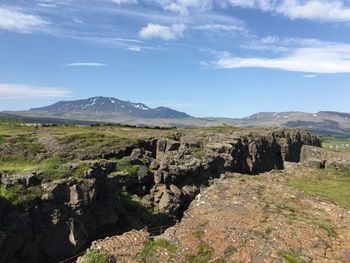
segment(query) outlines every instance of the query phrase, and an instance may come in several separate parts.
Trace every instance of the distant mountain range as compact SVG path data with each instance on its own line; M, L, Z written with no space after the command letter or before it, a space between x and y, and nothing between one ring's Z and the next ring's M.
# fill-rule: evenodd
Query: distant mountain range
M0 119L8 119L12 117L17 120L42 123L48 122L61 123L73 123L110 122L123 124L136 125L176 127L199 127L219 125L225 124L243 127L257 127L261 126L295 128L309 129L320 134L343 135L350 136L350 113L344 113L328 111L321 111L317 113L291 112L262 112L240 119L207 117L209 118L196 118L184 113L165 107L151 108L142 103L135 103L127 101L123 101L112 97L94 97L89 99L70 101L61 101L49 106L38 108L33 108L28 111L12 112L5 112L0 115Z
M92 97L84 100L66 101L62 101L55 103L55 104L40 108L36 108L30 109L30 112L37 113L44 113L61 116L64 115L72 115L87 114L99 116L102 115L106 116L115 114L120 115L124 115L125 117L142 118L189 118L190 116L185 113L177 111L164 107L160 107L153 109L141 103L133 103L128 101L124 101L111 97Z
M350 135L350 113L345 113L330 111L321 111L317 113L291 112L265 112L257 113L242 119L238 122L240 126L250 127L263 126L273 126L291 128L300 128L309 129L315 132L323 134L344 135Z

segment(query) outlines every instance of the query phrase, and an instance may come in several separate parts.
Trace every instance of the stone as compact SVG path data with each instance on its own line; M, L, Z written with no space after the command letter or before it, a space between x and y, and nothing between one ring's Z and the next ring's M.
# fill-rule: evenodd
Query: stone
M301 164L303 165L310 168L317 169L324 169L326 165L326 160L322 160L315 158L312 158L308 159Z
M191 198L194 198L200 191L198 187L193 185L192 186L190 185L186 185L184 186L183 186L181 190L182 190L183 195L187 196Z
M38 178L36 173L25 173L23 174L8 175L4 174L1 177L1 183L8 187L10 187L16 185L21 185L27 187L32 187L38 185L40 181Z
M182 194L182 192L180 188L179 188L175 185L171 184L169 187L170 191L176 196L180 197Z

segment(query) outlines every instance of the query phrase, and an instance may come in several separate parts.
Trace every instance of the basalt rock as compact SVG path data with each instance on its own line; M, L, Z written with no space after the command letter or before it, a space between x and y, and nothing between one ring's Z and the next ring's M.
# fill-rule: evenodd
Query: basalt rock
M112 181L97 175L97 179L85 179L78 181L60 181L43 184L41 188L43 192L41 199L37 200L34 206L29 209L14 206L10 204L1 207L1 223L0 262L56 262L62 259L72 256L86 246L91 238L98 235L107 228L118 228L119 213L119 185Z
M341 168L350 169L350 159L347 153L336 152L322 148L315 147L307 145L304 145L301 150L301 163L306 166L320 168L336 167Z
M21 184L25 187L38 187L43 194L30 208L18 207L0 200L0 263L11 262L55 262L73 255L89 244L91 240L104 234L108 235L112 229L116 231L124 225L123 218L128 218L129 211L123 208L120 192L125 191L129 194L138 196L141 205L148 208L154 208L172 218L179 219L200 190L222 174L228 172L235 172L253 175L275 169L283 169L285 161L299 162L303 145L319 146L319 140L308 132L288 130L265 131L261 134L241 134L199 134L198 136L178 134L172 138L152 138L126 149L117 150L113 157L128 157L128 164L136 166L137 171L120 170L116 161L91 161L91 168L85 172L81 179L57 181L36 186L34 176L14 177L1 176L2 185Z
M20 185L28 187L36 186L40 181L39 180L36 173L24 173L26 174L22 174L10 175L4 174L0 176L1 183L6 186L9 187L16 185Z

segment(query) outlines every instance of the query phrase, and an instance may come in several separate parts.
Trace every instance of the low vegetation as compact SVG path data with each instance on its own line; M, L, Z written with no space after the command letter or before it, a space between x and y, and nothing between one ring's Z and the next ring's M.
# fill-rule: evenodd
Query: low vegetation
M151 263L152 262L157 262L159 253L163 253L165 252L169 258L169 260L174 260L176 256L177 248L178 250L177 245L170 242L165 239L155 239L157 240L150 241L146 243L141 252L141 261L146 263L147 262Z
M206 155L206 154L202 147L191 147L191 151L195 158L202 160Z
M185 262L188 263L199 263L210 262L212 259L214 255L214 253L213 249L209 247L206 243L202 242L198 245L196 254L187 254L185 257Z
M285 259L287 262L292 263L303 263L303 261L299 259L299 257L295 254L290 252L280 251L279 250L278 254L281 258Z
M84 255L80 261L80 263L106 263L111 262L111 257L108 255L98 251L99 250L88 250L86 254Z
M341 152L345 152L350 151L350 138L348 137L321 137L322 145L325 148L332 150Z
M14 205L19 206L26 208L28 208L32 206L37 200L39 200L42 193L40 188L38 187L33 187L25 189L17 185L16 186L8 187L1 185L0 188L0 197L1 197L8 202ZM0 206L5 206L4 202L0 202Z
M127 173L131 175L137 175L139 167L135 165L131 165L127 158L122 159L116 160L117 168L118 171L121 171Z
M318 196L329 200L334 202L339 205L347 209L350 209L350 171L343 169L330 168L328 169L319 171L315 171L307 176L294 177L289 180L290 185L311 195Z
M94 126L54 125L30 125L13 122L0 122L0 173L11 174L39 171L41 172L43 181L47 181L70 177L79 177L82 173L83 169L83 165L73 171L69 171L67 164L69 162L78 162L81 160L95 159L112 156L117 149L137 144L140 140L160 135L158 136L170 137L176 130L153 129L129 127L117 125L104 126L98 125ZM137 167L133 166L128 166L125 164L121 169L133 174L137 174Z

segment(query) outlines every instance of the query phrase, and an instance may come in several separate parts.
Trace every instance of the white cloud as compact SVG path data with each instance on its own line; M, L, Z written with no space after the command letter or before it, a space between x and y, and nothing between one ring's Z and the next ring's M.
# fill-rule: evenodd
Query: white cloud
M247 29L243 26L239 25L225 24L206 24L202 25L196 26L193 28L206 31L220 31L218 30L225 31L232 31L244 33L247 33Z
M92 62L78 62L76 63L71 63L65 64L65 66L72 67L80 66L95 67L100 67L107 66L107 64Z
M126 4L137 4L137 0L112 0L110 1L119 5Z
M61 97L70 97L71 95L71 91L67 89L62 88L48 87L37 87L28 85L20 84L10 84L0 83L0 98L2 99L6 99L29 98L41 98L54 97L52 98Z
M344 1L337 1L315 0L311 0L303 2L294 0L290 1L284 1L284 3L276 8L276 11L281 14L285 15L293 19L311 19L325 21L350 21L350 6Z
M4 6L0 6L0 29L4 29L10 31L14 31L23 33L27 33L45 28L49 23L41 17L26 13L19 9Z
M131 46L127 48L127 50L137 52L141 52L142 50L143 49L139 46Z
M174 1L166 0L157 0L157 2L161 4L165 10L177 13L181 15L188 15L189 13L189 9L195 9L203 11L211 8L214 0L172 0Z
M346 44L325 42L309 41L309 44L301 47L297 47L286 53L276 57L241 57L225 56L214 61L214 65L219 68L261 68L276 69L299 72L312 73L350 73L350 45Z
M318 76L314 74L307 74L302 77L307 78L315 78Z
M350 6L349 1L343 0L284 0L280 1L272 0L223 0L234 6L245 8L252 8L261 10L267 12L271 12L282 15L286 16L292 19L303 19L323 21L334 22L345 22L350 21Z
M148 24L146 27L142 28L139 34L141 38L147 39L156 38L160 38L166 40L166 41L171 40L175 40L183 36L183 32L185 31L186 27L184 24L174 24L170 26L164 26L157 24Z

